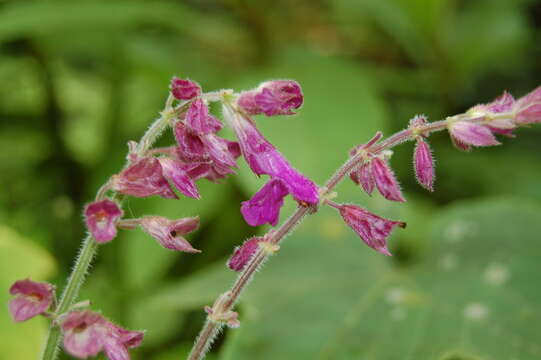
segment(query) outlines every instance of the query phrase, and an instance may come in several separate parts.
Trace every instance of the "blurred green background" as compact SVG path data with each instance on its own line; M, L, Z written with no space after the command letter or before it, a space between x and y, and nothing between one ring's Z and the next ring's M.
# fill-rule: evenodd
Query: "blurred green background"
M123 166L127 140L137 140L163 105L172 74L200 81L205 90L250 88L269 78L294 78L302 84L306 98L299 116L257 119L261 130L299 169L320 184L342 163L351 147L369 139L380 128L387 135L404 127L416 113L425 113L432 121L460 112L477 103L489 101L507 89L518 97L541 84L541 2L530 0L331 0L43 1L0 1L0 278L2 303L8 302L7 288L14 280L26 277L52 281L61 290L84 233L81 209L107 177ZM433 359L446 360L501 359L541 359L540 258L541 206L541 127L518 130L516 139L504 139L504 146L465 153L454 151L445 133L430 137L437 161L436 193L429 194L416 185L412 170L411 143L397 148L392 161L409 202L395 205L377 196L369 198L349 182L339 188L339 201L360 203L379 214L409 222L406 230L396 232L390 242L394 258L386 258L366 247L330 208L309 219L285 242L279 255L267 264L240 301L241 329L225 331L208 358L213 360L264 359ZM227 256L247 237L266 229L250 229L240 217L239 202L248 199L265 180L256 178L241 160L240 173L221 184L199 183L203 200L128 199L125 203L128 217L152 213L172 217L200 215L203 227L189 238L202 255L169 253L141 232L123 232L112 242L102 247L79 299L91 299L94 307L125 327L148 330L143 346L131 352L134 359L165 360L184 359L205 317L201 309L229 286L235 275L224 266ZM35 359L47 327L43 318L13 325L6 310L0 316L0 359ZM172 136L168 133L159 144L171 144ZM290 201L281 218L295 206Z

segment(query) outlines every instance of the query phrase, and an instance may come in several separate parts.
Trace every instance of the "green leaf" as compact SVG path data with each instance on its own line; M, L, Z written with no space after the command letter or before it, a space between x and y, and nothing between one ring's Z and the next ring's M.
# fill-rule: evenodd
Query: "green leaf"
M430 249L423 252L419 261L404 266L369 249L351 232L338 224L338 217L324 214L308 221L265 268L247 291L240 304L241 326L228 340L222 359L418 359L538 359L541 353L537 335L540 331L541 312L537 305L541 300L541 294L535 283L539 273L538 258L541 227L541 208L520 200L500 199L460 204L423 218L430 231ZM337 236L322 236L322 229L332 223Z
M7 290L15 281L29 277L33 280L44 280L50 277L56 270L54 259L44 250L6 226L0 225L0 290L0 303L6 305L11 297ZM49 322L43 318L36 318L23 323L14 323L8 312L5 308L0 313L0 347L2 351L2 357L6 359L32 359L37 358L43 343ZM24 344L20 342L24 339Z

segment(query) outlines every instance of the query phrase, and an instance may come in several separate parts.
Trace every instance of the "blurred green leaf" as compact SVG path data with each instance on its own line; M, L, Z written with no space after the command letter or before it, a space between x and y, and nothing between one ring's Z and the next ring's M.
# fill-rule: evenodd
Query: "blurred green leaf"
M48 279L56 270L55 262L49 253L37 246L30 240L24 238L8 227L0 225L0 290L0 303L6 305L11 297L7 290L15 281L30 277L36 281ZM0 339L0 347L2 351L2 358L9 359L33 359L38 357L47 330L48 320L41 318L36 318L24 323L14 323L8 312L5 308L0 314L0 331L2 335ZM24 338L24 346L20 340Z
M266 266L241 301L242 324L227 344L223 359L278 359L283 358L308 359L411 359L509 359L517 356L523 359L537 359L541 353L538 340L540 313L537 305L541 299L541 295L532 276L538 269L539 234L541 230L541 209L520 200L501 199L459 204L437 214L434 223L425 222L430 228L431 249L425 252L422 261L403 267L365 247L348 229L336 226L336 237L322 237L321 229L325 224L341 221L336 217L323 217L304 225L294 238L284 244L282 252Z

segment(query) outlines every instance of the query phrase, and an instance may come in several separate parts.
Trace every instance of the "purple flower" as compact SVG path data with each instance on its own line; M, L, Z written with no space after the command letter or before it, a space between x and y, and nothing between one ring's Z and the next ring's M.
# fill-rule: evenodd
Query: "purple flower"
M374 177L373 176L370 161L364 161L361 165L356 167L350 174L350 177L356 184L360 184L365 192L369 195L371 195L374 189L375 185Z
M403 228L407 225L403 222L397 221L392 221L378 216L372 213L367 210L355 205L345 204L347 205L339 205L338 209L341 215L350 228L354 230L368 246L385 255L390 256L391 255L387 247L387 239L390 235L394 227L398 226Z
M143 339L145 333L138 331L130 331L123 329L112 323L99 314L91 311L72 311L66 317L62 323L61 328L64 334L64 347L68 353L76 357L84 359L98 354L99 352L104 351L109 360L129 360L130 357L127 349L139 346Z
M399 184L395 177L394 173L385 160L383 160L378 157L375 157L370 161L371 165L371 171L374 178L375 183L378 190L386 199L394 201L402 202L406 201L402 195Z
M193 248L191 245L183 236L196 230L199 225L199 220L197 217L187 218L183 218L176 220L172 220L159 216L146 216L141 219L140 224L144 231L146 232L158 241L165 248L177 251L181 251L191 253L198 253L202 251Z
M227 266L231 269L238 272L242 271L245 266L251 259L258 249L259 247L259 242L263 241L263 237L254 237L247 240L240 246L235 248L234 253L228 261Z
M521 98L516 102L516 113L517 111L516 119L517 123L522 124L528 124L537 123L541 122L541 86Z
M303 105L303 94L300 86L296 81L290 80L275 80L262 83L257 89L241 93L237 101L237 105L245 112L250 115L254 115L262 113L268 116L281 115L291 115L295 113L291 110L297 109Z
M107 199L92 203L87 205L84 212L86 225L91 234L98 243L105 243L110 241L116 237L117 233L117 228L116 226L117 220L123 216L123 212L120 208L117 203Z
M189 197L199 199L200 197L198 190L193 181L189 176L185 170L181 161L170 158L163 157L158 159L163 171L163 175L171 181L180 192Z
M201 93L201 89L199 85L195 82L191 81L192 80L181 79L177 77L173 77L171 81L170 87L172 95L177 99L182 100L189 100L200 95Z
M48 283L35 282L28 279L16 281L10 288L9 293L15 297L9 302L9 310L14 321L18 322L22 322L43 313L47 311L53 302L54 294L54 286Z
M419 183L428 190L433 191L434 173L434 162L429 145L423 138L419 136L417 140L416 146L414 152L414 168L416 177Z
M187 126L196 133L200 135L206 134L215 133L220 130L223 126L220 121L213 116L209 114L209 110L208 107L203 100L199 99L195 99L191 104L186 114L185 119L186 126Z
M488 127L470 122L466 121L458 121L451 124L449 130L455 145L461 149L468 150L469 145L478 146L491 146L500 144L496 139L491 131Z
M224 117L235 131L243 155L251 169L256 175L266 174L272 178L282 180L288 191L298 202L310 204L316 204L319 200L317 186L310 180L293 168L280 152L267 140L262 135L251 120L231 110L228 106L224 106Z
M268 182L248 201L243 202L241 206L241 212L244 218L249 225L254 226L262 225L268 223L273 226L276 226L278 222L280 210L284 203L283 198L289 194L288 189L280 179L273 179Z
M112 186L114 190L125 194L137 197L146 197L154 195L158 195L164 198L170 198L179 199L164 176L162 168L158 159L151 157L138 159L119 174L113 176L112 182Z

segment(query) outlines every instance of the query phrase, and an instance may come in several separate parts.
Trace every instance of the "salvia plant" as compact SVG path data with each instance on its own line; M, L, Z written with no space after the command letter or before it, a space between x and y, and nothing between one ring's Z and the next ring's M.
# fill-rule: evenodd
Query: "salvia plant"
M112 175L98 191L94 200L86 206L83 212L88 234L84 240L70 277L57 302L54 285L25 279L17 281L8 290L13 297L9 304L9 310L15 322L22 322L39 315L50 318L50 328L41 359L50 360L56 358L61 342L66 352L77 358L86 358L102 352L111 360L129 359L129 349L141 345L145 332L124 329L100 313L90 310L90 301L76 302L79 291L99 246L114 240L119 230L142 230L166 249L191 253L200 253L183 236L198 229L199 217L170 219L157 215L127 218L121 206L125 196L146 197L157 195L167 199L179 199L179 194L198 199L200 195L196 183L200 178L216 182L235 173L238 158L242 156L255 176L265 176L268 180L252 198L240 204L240 212L250 226L269 224L274 228L265 235L250 238L235 249L227 264L230 269L240 274L230 289L218 296L213 305L205 307L207 318L189 356L190 360L202 359L223 326L234 328L241 326L238 315L234 310L235 303L262 264L279 251L281 242L306 216L317 213L320 206L328 206L337 210L347 226L357 233L364 243L381 254L391 256L386 241L395 228L405 228L405 222L383 218L356 204L337 202L335 188L347 176L368 194L378 191L387 201L406 202L390 163L393 147L407 141L415 141L413 157L414 171L420 185L430 191L434 189L435 165L428 139L433 132L447 130L455 147L469 152L472 148L500 145L497 136L512 137L514 129L541 122L541 87L517 100L507 92L492 102L475 106L463 113L430 123L424 115L415 116L405 129L385 139L380 131L366 142L352 148L346 162L338 168L325 184L319 186L292 166L258 129L254 116L294 115L304 102L301 86L293 80L276 80L264 82L254 89L236 93L232 89L204 93L196 82L174 77L170 85L170 92L163 111L138 142L129 141L126 165L116 174ZM279 226L280 211L288 194L298 203L298 209ZM172 129L177 144L162 148L152 147L156 140L167 129ZM217 135L224 125L229 126L237 137L235 142ZM222 121L211 114L208 105L211 101L222 105Z

